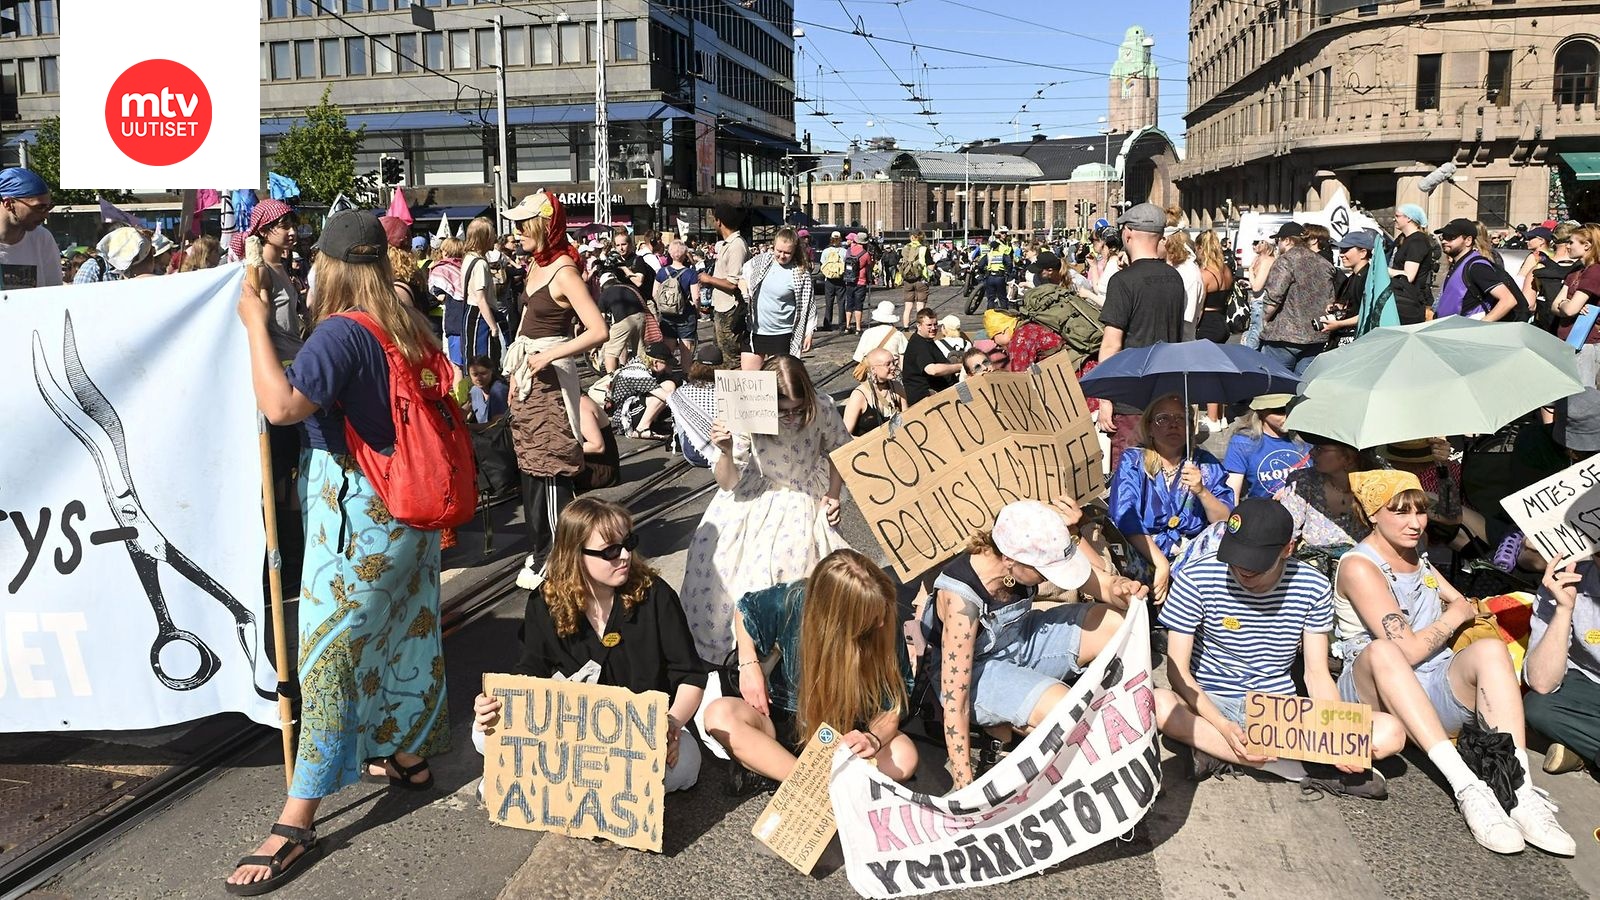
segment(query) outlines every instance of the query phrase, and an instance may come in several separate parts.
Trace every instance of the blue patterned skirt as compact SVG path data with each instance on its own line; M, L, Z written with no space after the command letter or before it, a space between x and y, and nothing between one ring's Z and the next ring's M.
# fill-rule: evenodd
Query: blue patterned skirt
M307 799L324 797L360 780L367 759L405 752L428 757L448 749L449 733L439 617L440 532L416 530L394 520L352 457L309 448L302 453L298 487L305 524L306 546L299 603L299 672L302 708L297 757L290 797Z

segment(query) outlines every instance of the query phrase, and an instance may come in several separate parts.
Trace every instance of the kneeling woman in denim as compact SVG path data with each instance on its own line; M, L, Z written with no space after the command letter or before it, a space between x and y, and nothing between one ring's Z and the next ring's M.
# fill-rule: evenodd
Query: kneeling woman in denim
M1016 501L1001 509L992 532L979 532L970 540L966 552L946 564L935 582L935 601L922 617L927 631L938 633L940 672L930 673L939 685L950 769L956 789L973 781L969 749L969 723L1027 731L1038 724L1067 693L1067 685L1098 655L1123 622L1120 611L1144 587L1104 566L1095 550L1071 532L1083 516L1075 503L1062 497L1053 507L1036 501ZM1047 580L1065 590L1077 589L1115 604L1065 603L1047 610L1033 609L1037 586Z
M739 601L735 620L740 696L715 699L704 712L705 729L726 748L738 765L731 768L730 792L737 796L768 788L788 777L797 759L796 752L824 722L844 732L841 743L861 758L873 762L883 774L900 781L910 780L917 763L918 751L899 726L909 709L910 664L900 632L894 585L882 569L860 553L848 549L834 551L821 560L809 578L746 594ZM776 659L769 675L763 667Z

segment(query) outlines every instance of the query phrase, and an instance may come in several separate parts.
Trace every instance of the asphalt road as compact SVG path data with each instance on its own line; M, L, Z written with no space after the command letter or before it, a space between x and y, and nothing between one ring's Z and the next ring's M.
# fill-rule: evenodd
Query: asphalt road
M1130 898L1175 898L1536 897L1600 896L1600 848L1592 834L1600 821L1600 786L1586 773L1536 777L1561 806L1560 819L1579 840L1576 860L1560 860L1531 849L1516 857L1497 857L1473 843L1440 783L1415 752L1381 766L1390 779L1390 800L1304 799L1293 784L1247 777L1191 785L1166 760L1162 793L1132 841L1111 843L1053 870L974 895L1048 897L1114 894ZM763 852L749 832L767 798L735 800L723 793L727 765L707 755L699 786L667 802L664 853L654 854L492 826L474 791L483 764L469 741L470 705L482 672L500 670L515 658L520 592L452 637L445 646L455 749L433 760L439 791L417 795L362 784L326 800L318 827L327 848L324 858L277 896L293 898L688 898L853 897L835 847L809 877ZM269 748L91 855L33 896L87 898L218 897L233 862L260 842L282 801L282 770ZM641 529L642 547L670 579L681 580L684 550L708 498L700 498ZM831 372L849 356L854 338L822 339L808 362L815 373ZM940 793L948 785L939 748L924 743L917 786ZM676 499L704 482L708 473L695 472L638 500L637 509ZM628 461L618 496L668 464L657 452ZM858 510L847 501L844 533L853 546L881 558ZM516 553L517 515L505 509L496 536L496 557ZM480 563L481 537L474 533L453 556L460 563ZM447 592L471 581L479 572L464 564L451 574ZM935 289L933 301L952 309L954 289ZM848 389L847 374L826 385L835 392Z

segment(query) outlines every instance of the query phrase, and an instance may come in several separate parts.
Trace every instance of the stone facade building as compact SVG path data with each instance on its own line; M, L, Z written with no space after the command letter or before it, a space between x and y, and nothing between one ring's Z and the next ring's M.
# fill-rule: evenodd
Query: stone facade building
M1338 188L1382 221L1398 203L1417 202L1439 223L1458 216L1483 220L1491 229L1555 218L1600 219L1600 3L1571 0L1295 0L1259 4L1220 0L1192 0L1190 23L1190 67L1186 158L1174 172L1191 222L1198 225L1234 218L1240 210L1315 210ZM1448 160L1460 167L1454 181L1425 196L1418 181Z

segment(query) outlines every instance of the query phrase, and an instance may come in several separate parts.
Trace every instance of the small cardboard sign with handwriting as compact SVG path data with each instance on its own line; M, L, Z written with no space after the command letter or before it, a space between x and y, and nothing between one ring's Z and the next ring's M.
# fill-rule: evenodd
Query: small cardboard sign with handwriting
M1502 499L1502 506L1527 537L1532 546L1549 560L1561 554L1570 558L1585 556L1600 548L1600 457L1591 457Z
M510 827L553 832L580 838L599 837L626 847L661 852L662 836L668 697L662 692L633 693L623 688L502 674L485 674L483 692L502 701L501 721L485 742L484 797L492 822Z
M779 434L777 377L775 372L730 370L718 370L715 374L715 399L718 417L732 434Z
M788 779L783 782L752 828L753 835L780 857L802 873L809 874L836 833L835 819L829 793L829 783L834 753L839 746L840 734L828 724L822 724L806 745Z
M1248 692L1245 701L1245 744L1251 754L1335 765L1371 766L1372 713L1368 705L1255 692Z

